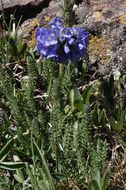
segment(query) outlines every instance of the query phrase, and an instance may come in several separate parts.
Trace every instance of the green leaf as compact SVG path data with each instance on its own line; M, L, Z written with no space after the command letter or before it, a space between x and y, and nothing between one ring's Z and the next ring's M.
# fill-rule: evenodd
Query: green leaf
M15 40L12 38L11 37L9 41L10 43L10 50L12 54L12 56L14 56L19 59L20 59L19 54Z
M75 122L73 128L73 151L77 151L78 145L78 122Z
M84 91L83 96L84 103L89 104L90 102L90 98L92 94L93 90L92 86L88 86Z
M78 88L77 87L73 87L75 88L71 89L70 94L70 96L71 108L73 112L76 108L77 109L80 111L83 111L83 99L80 93Z
M122 111L120 117L120 119L117 126L117 131L120 131L118 132L122 131L124 125L125 117L125 113L126 112Z
M100 190L100 188L98 184L94 179L92 182L93 189L96 190Z
M95 104L94 109L94 111L92 115L94 124L97 125L98 125L98 122L99 112L97 104Z
M115 120L113 117L110 121L113 131L114 130L118 132L121 132L123 128L125 119L125 113L123 110L120 115L120 117L119 119L118 117L119 121L115 121Z
M20 57L24 57L25 51L26 53L27 45L25 42L24 44L19 45L22 47L19 47L19 51L18 49Z
M92 183L90 182L88 186L87 190L93 190Z
M98 183L94 180L92 180L89 185L88 188L88 190L101 190L98 185Z
M16 174L14 174L14 177L18 182L23 184L24 183L24 179L23 174L21 170L22 169L17 169L16 172Z
M34 142L33 143L35 152L38 156L39 157L45 172L49 182L50 182L51 190L55 190L55 188L53 182L52 177L49 170L48 166L42 152L39 148L37 144Z
M97 183L99 187L100 190L101 183L100 179L101 181L100 172L98 169L95 174L95 180Z
M102 176L101 185L101 189L104 190L107 188L107 184L109 179L109 175L108 168L107 169L103 177Z
M99 120L99 125L103 126L105 122L106 116L104 111L103 109L100 113Z
M11 139L2 149L0 152L0 161L2 161L7 155L10 151L12 146L12 143L13 139Z
M33 165L29 166L28 165L27 163L26 166L26 171L30 180L31 184L34 186L36 186L36 176L34 174L34 169ZM39 187L35 188L38 189L38 188Z
M58 173L55 173L51 175L53 176L53 177L61 182L66 181L67 181L67 177L62 174Z
M22 15L19 20L17 24L16 25L15 36L15 40L17 38L17 34L22 20L23 15Z
M0 162L0 167L1 169L14 170L25 167L25 163L23 162Z

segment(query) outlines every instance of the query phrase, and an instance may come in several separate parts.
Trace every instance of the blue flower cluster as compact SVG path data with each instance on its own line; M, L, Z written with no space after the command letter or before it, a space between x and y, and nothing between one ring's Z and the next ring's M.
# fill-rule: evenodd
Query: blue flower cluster
M85 56L88 44L89 44L89 33L82 28L80 27L64 27L62 20L58 17L57 17L52 20L52 21L49 28L42 28L38 27L36 31L37 47L38 50L42 57L46 59L50 59L54 60L59 63L67 63L68 61L75 62L79 61L83 56Z

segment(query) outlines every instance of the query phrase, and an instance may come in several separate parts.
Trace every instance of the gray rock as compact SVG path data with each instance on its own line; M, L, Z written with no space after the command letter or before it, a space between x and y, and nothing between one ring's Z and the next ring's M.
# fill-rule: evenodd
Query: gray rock
M5 10L8 9L12 8L16 6L25 6L29 4L34 5L32 6L37 6L38 5L45 0L3 0L2 3ZM0 12L2 10L2 6L0 3Z
M105 64L105 69L109 67L108 71L114 67L118 68L121 72L126 72L126 0L113 0L115 1L107 0L98 0L100 1L94 0L89 0L89 2L85 7L85 0L83 0L81 4L79 6L77 12L78 21L78 25L80 25L87 29L91 34L93 36L90 38L96 37L100 39L105 38L106 38L108 43L110 44L109 48L111 49L110 54L109 53L110 58L106 65ZM99 68L101 68L100 64L102 64L101 57L99 58L101 59L97 59L98 65L99 63ZM101 51L104 51L99 46L99 50L98 54L100 55ZM94 44L94 47L96 47L96 44ZM89 53L89 58L90 56L90 51ZM92 56L92 51L91 54Z
M41 12L44 8L48 6L48 5L51 0L2 0L2 5L0 2L0 14L2 13L2 9L4 9L5 19L8 20L10 19L10 14L14 14L17 21L18 19L19 21L19 19L22 15L23 17L22 21L26 20L26 19L35 17L37 13Z

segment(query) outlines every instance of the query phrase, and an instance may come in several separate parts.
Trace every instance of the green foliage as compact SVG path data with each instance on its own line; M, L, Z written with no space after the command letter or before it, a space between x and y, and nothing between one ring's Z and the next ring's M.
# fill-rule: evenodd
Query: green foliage
M15 170L23 167L26 165L22 162L16 162L18 163L14 162L0 162L0 168L10 170Z
M66 26L72 26L75 22L75 13L73 9L74 1L70 0L61 0L61 4L62 16L64 22Z
M92 118L95 125L98 126L104 126L106 121L106 116L104 108L103 110L100 110L98 105L96 103L94 106L94 110L92 116L94 118Z
M3 92L6 97L6 101L7 100L11 110L11 112L16 122L18 127L22 130L27 124L26 119L23 118L25 117L23 112L21 111L21 107L19 107L17 98L16 98L14 90L15 87L13 85L15 84L12 84L13 80L11 75L10 74L8 69L6 68L5 68L1 71L0 75L1 87ZM22 129L21 128L22 125Z
M10 151L11 149L11 145L13 141L13 139L9 140L11 141L8 141L6 145L1 149L0 154L0 161L4 160L4 159Z
M12 170L16 170L13 181L15 185L18 181L19 187L25 188L29 187L33 189L39 189L43 186L47 189L54 189L54 183L57 189L61 186L61 182L67 183L68 179L74 179L80 188L86 188L96 169L103 170L107 151L107 146L105 142L101 140L96 141L96 138L91 139L92 131L92 112L89 112L90 108L90 98L92 90L85 90L85 93L81 94L78 88L72 85L77 83L75 75L74 68L69 65L64 72L64 77L61 79L57 74L57 69L56 71L46 66L44 62L41 63L43 69L40 75L38 71L38 67L35 63L35 59L31 53L27 53L26 61L27 59L27 75L20 80L20 88L15 89L16 81L13 73L8 71L6 66L1 72L1 79L2 97L8 101L7 107L9 107L10 112L6 114L11 117L16 129L15 136L11 134L13 140L5 139L5 145L1 151L1 158L5 158L3 163L4 169ZM49 95L42 100L36 101L35 96L35 92L36 92L40 77L43 74L50 90ZM68 106L70 108L66 115L64 108ZM18 162L13 160L13 156L18 157ZM48 76L51 76L51 87L50 84L50 78L48 82ZM56 176L63 176L63 181L62 179ZM16 143L8 143L12 141ZM52 175L54 179L52 182ZM23 164L25 164L22 170ZM44 157L46 157L46 161Z
M104 174L103 177L101 177L100 172L101 171L97 170L96 171L94 178L91 182L88 187L88 190L104 190L108 187L107 186L109 175L108 169L107 169Z
M81 113L83 110L83 100L82 96L81 96L79 91L77 87L73 87L75 88L71 89L70 94L71 109L71 111L75 111L73 110L78 109Z
M21 39L19 39L17 34L19 27L21 19L19 21L17 24L17 28L15 25L15 19L13 15L11 16L10 17L10 21L8 26L3 19L3 23L5 23L4 28L4 29L7 28L7 31L3 31L3 34L1 38L0 39L0 57L1 63L6 64L10 63L11 62L12 66L14 62L22 64L23 63L25 59L25 55L27 48L27 46L25 42Z

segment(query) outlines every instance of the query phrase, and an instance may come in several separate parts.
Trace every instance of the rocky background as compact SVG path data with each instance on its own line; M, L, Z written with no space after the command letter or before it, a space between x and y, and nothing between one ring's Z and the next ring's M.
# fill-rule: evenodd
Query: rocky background
M74 0L74 5L73 9L75 10L77 20L75 24L83 27L90 32L91 38L90 36L89 57L89 61L95 71L101 75L106 75L111 73L111 72L119 74L124 74L126 71L126 0ZM34 35L34 29L39 25L46 25L50 17L61 16L60 1L56 0L3 0L3 4L0 5L0 11L2 14L2 6L4 9L5 17L8 22L9 18L9 15L14 13L16 20L17 20L23 15L22 19L22 23L20 28L19 33L20 34L25 31L25 36L28 41L29 46L34 46L35 42Z

